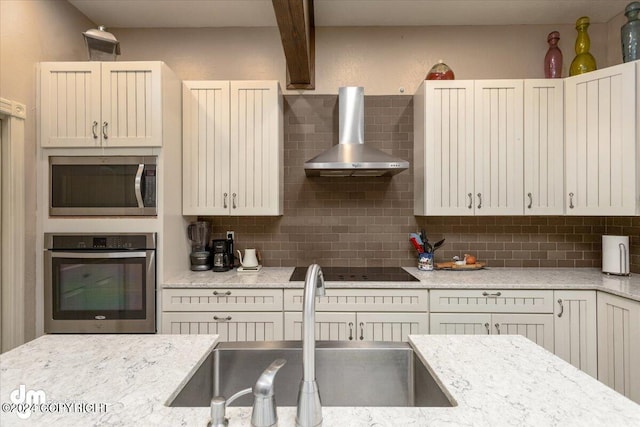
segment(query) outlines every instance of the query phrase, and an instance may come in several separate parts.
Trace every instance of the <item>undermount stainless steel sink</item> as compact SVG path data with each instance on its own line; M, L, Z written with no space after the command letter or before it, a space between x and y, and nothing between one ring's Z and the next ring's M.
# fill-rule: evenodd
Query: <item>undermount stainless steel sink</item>
M316 346L316 377L323 406L448 407L456 405L417 356L407 343L317 341ZM277 358L287 359L286 365L281 368L275 380L275 393L277 406L296 406L298 389L302 376L302 343L298 341L275 341L273 342L222 343L217 346L171 403L172 407L208 407L213 396L219 395L228 397L242 389L252 387L264 369ZM252 395L236 399L232 406L252 406Z

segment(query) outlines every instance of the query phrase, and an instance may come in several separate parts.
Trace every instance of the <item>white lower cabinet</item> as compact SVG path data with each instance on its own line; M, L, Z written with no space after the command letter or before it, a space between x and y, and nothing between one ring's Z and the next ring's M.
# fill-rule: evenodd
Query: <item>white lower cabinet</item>
M317 312L315 317L316 325L316 339L321 340L360 341L386 341L405 342L409 334L428 334L428 317L426 313L354 313L332 312ZM285 340L302 340L302 312L285 312Z
M630 300L601 292L597 293L598 338L598 379L615 390L640 404L640 302Z
M445 289L441 290L432 290L430 294L430 330L432 334L516 334L525 336L550 351L554 350L553 311L553 291L547 290L520 290L486 289L460 290L456 289Z
M522 335L526 337L550 351L553 351L553 319L551 314L513 314L479 313L432 313L430 317L431 334L484 335L488 334L497 335L503 334L508 335Z
M384 341L407 341L408 334L427 334L429 330L428 323L428 291L423 289L328 289L325 296L316 297L315 313L316 329L316 339L323 340ZM286 289L284 293L284 331L285 339L300 340L302 331L302 311L303 289Z
M163 289L162 294L161 332L168 334L219 334L221 341L267 341L283 339L283 289L249 289L227 288L225 289Z
M555 354L583 371L596 378L598 369L596 313L596 291L580 291L563 290L553 292L555 301L554 316Z
M283 324L282 313L276 312L222 312L218 313L202 312L192 312L188 313L163 313L162 327L163 333L176 334L218 334L222 342L249 341L270 341L283 339Z

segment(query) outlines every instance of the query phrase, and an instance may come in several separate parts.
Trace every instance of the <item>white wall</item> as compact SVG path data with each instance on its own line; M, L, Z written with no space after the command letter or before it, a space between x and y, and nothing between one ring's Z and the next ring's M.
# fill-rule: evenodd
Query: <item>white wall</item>
M575 25L515 25L509 26L359 27L316 27L316 90L308 93L335 94L340 85L363 85L368 95L398 94L402 86L408 94L412 94L433 64L442 59L454 70L457 79L526 78L543 78L543 62L548 46L546 40L548 32L559 30L561 35L560 47L563 52L565 76L574 57ZM111 29L122 44L122 60L163 60L184 80L211 79L278 79L285 88L285 60L278 30L274 28ZM589 29L593 53L600 67L607 66L607 24L593 24Z
M35 286L36 280L35 257L42 255L35 251L36 231L36 96L36 64L41 61L86 60L86 53L81 32L96 26L66 1L52 0L0 0L0 97L26 104L27 116L25 123L25 169L26 209L27 215L26 222L27 238L25 244L26 259L25 296L26 303L25 324L25 336L27 340L35 338Z

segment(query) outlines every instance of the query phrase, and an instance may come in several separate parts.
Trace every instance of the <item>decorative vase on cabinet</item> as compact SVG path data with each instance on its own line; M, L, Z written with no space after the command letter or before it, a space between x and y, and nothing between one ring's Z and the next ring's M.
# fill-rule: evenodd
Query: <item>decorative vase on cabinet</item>
M627 5L624 13L628 20L621 28L621 37L623 62L627 62L639 59L640 57L640 53L638 50L638 46L640 39L640 21L637 16L640 12L640 2L634 1Z
M547 41L549 45L549 48L545 56L544 63L545 78L561 78L563 62L563 56L561 51L557 45L560 37L558 31L554 31L549 33Z
M576 56L571 63L570 72L570 76L578 75L581 74L596 70L596 62L594 56L589 52L590 46L590 39L587 30L590 24L589 18L585 16L580 18L576 21L576 29L578 33L575 45Z

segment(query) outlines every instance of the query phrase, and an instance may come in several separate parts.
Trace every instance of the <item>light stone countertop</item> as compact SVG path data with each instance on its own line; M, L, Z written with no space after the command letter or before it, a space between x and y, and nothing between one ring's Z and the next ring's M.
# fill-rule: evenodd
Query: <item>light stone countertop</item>
M490 268L473 271L420 271L414 267L404 267L405 270L420 280L415 282L342 282L326 281L327 288L346 288L465 289L491 288L496 289L553 289L598 290L640 301L640 275L636 274L626 277L603 274L600 269L550 268ZM222 273L188 271L172 278L163 284L163 288L225 288L229 287L262 288L303 288L303 281L289 282L289 278L293 271L293 267L265 267L255 273L239 273L234 270Z
M517 336L427 336L410 336L415 348L458 405L450 408L377 408L323 407L324 427L473 425L478 426L516 425L521 426L574 426L595 425L640 426L640 406L523 337ZM6 411L0 412L0 425L5 426L179 426L205 426L209 416L209 408L172 408L165 405L189 378L217 342L217 335L47 335L0 355L0 402L10 403L9 394L23 383L27 390L43 390L48 401L84 401L88 403L107 403L106 413L32 413L27 422ZM250 408L229 408L230 426L249 426ZM279 427L295 426L295 407L278 407Z

